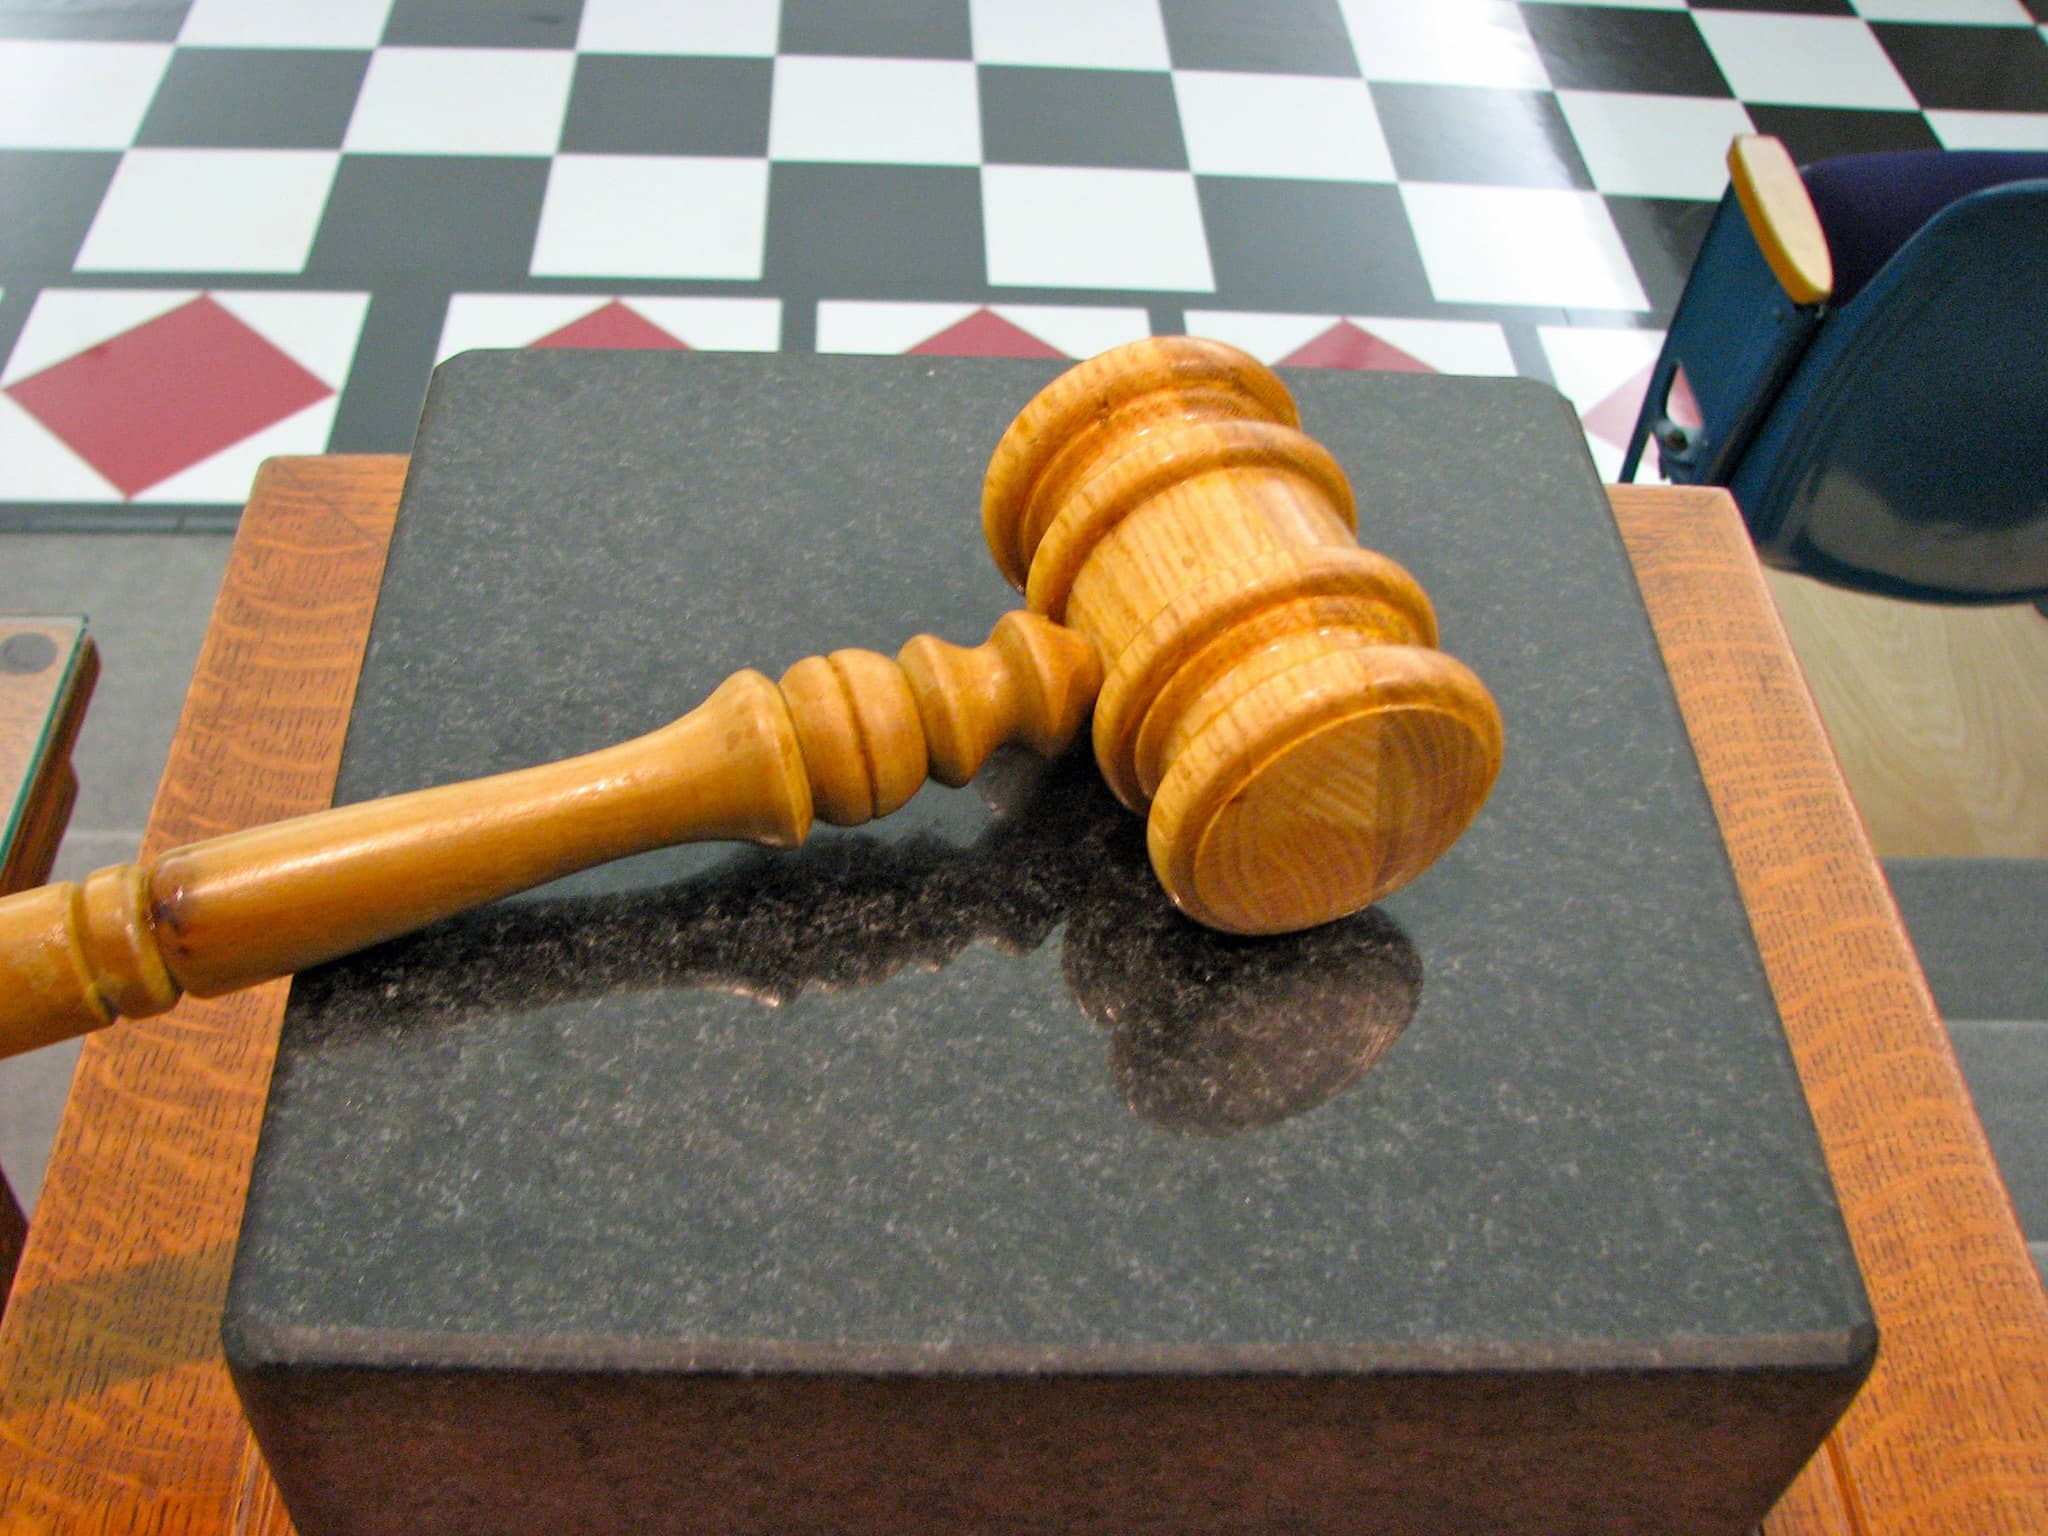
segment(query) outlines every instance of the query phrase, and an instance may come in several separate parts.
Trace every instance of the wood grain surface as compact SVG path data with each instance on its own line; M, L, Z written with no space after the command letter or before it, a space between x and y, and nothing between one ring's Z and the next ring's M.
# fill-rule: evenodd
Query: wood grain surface
M1885 1333L1879 1372L1828 1447L1770 1520L1772 1535L2037 1532L2048 1500L2048 1313L1963 1088L1732 509L1714 492L1617 491L1615 505L1712 786ZM282 1533L289 1527L243 1426L218 1356L217 1319L285 989L277 985L101 1034L88 1042L24 1263L23 1288L0 1336L0 1531ZM327 801L402 470L399 459L337 459L273 464L247 514L150 827L150 850Z
M2048 1521L2048 1307L1947 1038L1862 831L1733 505L1721 491L1616 488L1610 494L1720 818L1879 1321L1881 1350L1872 1379L1768 1528L1776 1536L1824 1530L1954 1536L2039 1533Z
M1504 727L1490 691L1467 666L1438 649L1435 614L1415 579L1392 560L1359 547L1353 490L1332 454L1304 433L1286 384L1253 357L1217 341L1168 335L1129 342L1069 368L1029 402L997 443L983 487L983 532L992 557L1033 609L1083 634L1100 655L1104 678L1092 729L1099 767L1122 803L1146 814L1151 865L1177 907L1201 924L1238 934L1291 933L1364 908L1417 877L1462 835L1488 796L1501 765Z
M2027 603L1980 608L1906 602L1833 588L1802 576L1767 570L1770 587L1878 857L2048 857L2048 619Z
M984 646L963 649L928 635L911 639L898 662L871 652L843 651L797 663L779 685L753 669L738 670L695 709L655 732L574 758L333 808L217 837L0 899L0 1057L171 1008L183 993L208 998L311 968L481 905L634 853L695 841L748 841L785 849L804 842L817 811L839 825L857 825L904 804L931 772L947 784L965 784L997 747L1014 740L1049 756L1064 751L1088 719L1100 679L1095 649L1074 632L1028 612L1005 614Z
M10 1532L209 1532L288 1529L251 1446L219 1355L218 1319L285 994L281 982L225 1001L186 1004L162 1018L96 1034L85 1044L0 1339L0 1525ZM149 825L144 853L328 804L403 473L402 458L275 461L265 469L233 553Z
M1795 162L1780 139L1759 135L1742 135L1733 140L1727 156L1731 182L1764 259L1793 303L1806 306L1826 300L1833 288L1832 261L1826 237Z

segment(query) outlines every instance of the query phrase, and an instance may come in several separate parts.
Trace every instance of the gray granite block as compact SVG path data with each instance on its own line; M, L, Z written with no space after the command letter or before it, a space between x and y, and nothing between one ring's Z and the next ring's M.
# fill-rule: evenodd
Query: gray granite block
M1760 1518L1870 1367L1873 1323L1733 878L1619 542L1567 407L1529 383L1300 374L1303 414L1359 484L1365 541L1410 565L1437 601L1448 646L1491 683L1507 716L1508 761L1488 810L1438 868L1370 912L1285 941L1229 940L1180 920L1152 885L1139 822L1113 805L1087 762L1005 761L968 790L927 789L894 819L784 855L704 846L629 859L298 979L287 1018L224 1323L230 1369L301 1531L1285 1530L1742 1532ZM343 800L522 765L656 727L732 671L848 644L891 650L917 628L976 641L1009 602L978 540L979 477L1001 429L1053 368L971 360L474 353L442 367L430 394L341 772Z

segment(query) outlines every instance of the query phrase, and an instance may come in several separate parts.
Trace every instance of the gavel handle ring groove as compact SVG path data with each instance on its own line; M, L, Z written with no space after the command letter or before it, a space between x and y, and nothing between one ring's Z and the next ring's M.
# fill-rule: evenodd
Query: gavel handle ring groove
M920 635L892 659L852 649L798 662L777 682L752 669L735 673L695 710L652 734L565 761L343 807L191 844L142 865L125 865L0 899L0 1057L129 1018L163 1013L184 993L208 997L304 969L588 867L655 848L693 841L738 840L789 848L803 842L815 818L850 827L897 809L928 777L963 785L997 746L1013 740L1047 756L1065 749L1088 718L1101 677L1094 650L1081 636L1021 611L1004 616L985 645L969 650Z

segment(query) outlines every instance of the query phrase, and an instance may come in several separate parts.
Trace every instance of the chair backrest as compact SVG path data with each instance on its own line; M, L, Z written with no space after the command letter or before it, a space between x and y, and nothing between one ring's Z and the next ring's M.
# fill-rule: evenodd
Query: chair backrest
M2048 595L2048 178L1978 190L1950 204L1907 239L1860 291L1830 310L1728 482L1765 557L1849 585L1905 596L1994 601Z
M1851 302L1913 235L1950 205L1977 191L2018 181L2048 179L2048 151L1951 151L1932 149L1845 155L1807 165L1800 174L1826 239L1835 279L1830 302L1838 308Z

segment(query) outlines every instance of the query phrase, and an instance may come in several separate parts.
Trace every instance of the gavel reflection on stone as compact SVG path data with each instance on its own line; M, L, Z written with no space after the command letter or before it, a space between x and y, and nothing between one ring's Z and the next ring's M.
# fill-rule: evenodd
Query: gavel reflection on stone
M1293 932L1360 909L1415 878L1470 825L1498 773L1503 735L1496 705L1472 671L1440 651L1429 601L1398 564L1357 547L1353 495L1335 459L1303 433L1286 387L1256 360L1213 341L1161 337L1120 347L1068 370L1025 407L995 449L983 495L984 534L1005 576L1025 592L1029 611L1006 615L974 651L918 636L894 659L852 650L797 662L779 681L741 670L681 720L643 737L568 761L344 807L233 834L0 900L0 1055L171 1007L183 991L206 997L300 970L592 865L678 842L728 839L794 847L815 819L854 826L902 806L928 777L959 786L1006 740L1052 755L1071 743L1093 706L1095 756L1119 800L1147 816L1150 859L1169 897L1194 920L1239 935Z

